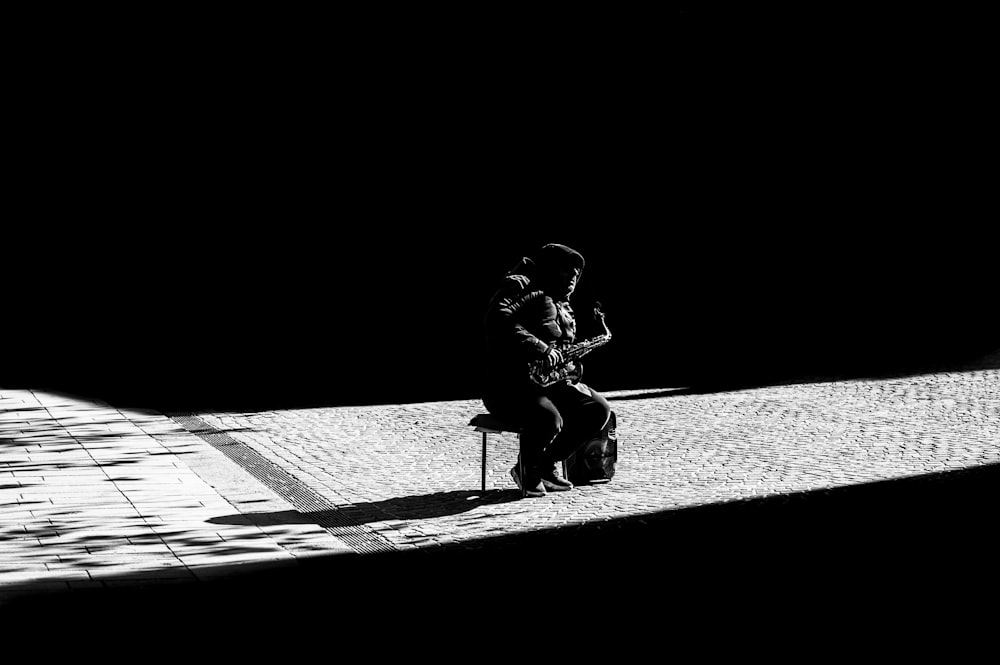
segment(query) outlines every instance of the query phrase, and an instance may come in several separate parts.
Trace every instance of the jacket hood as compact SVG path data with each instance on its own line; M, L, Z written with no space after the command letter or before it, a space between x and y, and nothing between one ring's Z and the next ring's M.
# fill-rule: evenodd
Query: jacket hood
M568 287L554 278L557 271L562 268L569 267L579 268L581 275L585 264L584 258L580 253L565 245L559 244L546 244L532 257L522 257L518 263L506 273L505 279L506 283L515 283L522 289L526 289L530 284L547 291L551 289L554 295L569 298L570 292L560 294Z
M544 270L552 270L567 267L573 267L578 268L582 271L585 265L584 257L577 251L563 244L551 243L543 246L536 254L534 258L534 263L540 268Z
M530 257L522 257L517 264L506 273L506 276L520 275L525 276L533 276L535 268L535 263Z

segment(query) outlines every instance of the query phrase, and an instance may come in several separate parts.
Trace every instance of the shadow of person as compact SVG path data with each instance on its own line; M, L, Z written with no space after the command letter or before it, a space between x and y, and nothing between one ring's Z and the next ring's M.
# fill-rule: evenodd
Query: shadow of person
M483 492L461 490L397 497L380 501L355 503L322 510L305 512L294 510L235 514L211 518L208 522L216 524L259 526L271 526L287 524L316 524L324 527L333 526L354 526L391 520L421 520L460 514L482 506L505 503L520 499L520 494L515 490L490 490Z

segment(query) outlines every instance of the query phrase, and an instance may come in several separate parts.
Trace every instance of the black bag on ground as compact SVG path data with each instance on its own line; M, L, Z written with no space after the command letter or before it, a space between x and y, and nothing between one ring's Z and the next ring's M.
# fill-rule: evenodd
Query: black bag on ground
M611 412L608 422L598 435L588 440L566 459L565 473L568 480L576 485L603 483L610 481L615 474L617 459L617 447L616 418L615 413Z

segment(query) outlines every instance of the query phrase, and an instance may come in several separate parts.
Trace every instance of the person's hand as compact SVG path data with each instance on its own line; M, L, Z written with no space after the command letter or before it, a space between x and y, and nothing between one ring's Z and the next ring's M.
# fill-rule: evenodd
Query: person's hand
M561 352L555 345L550 345L546 351L544 359L544 370L549 371L559 366L563 363L563 357Z

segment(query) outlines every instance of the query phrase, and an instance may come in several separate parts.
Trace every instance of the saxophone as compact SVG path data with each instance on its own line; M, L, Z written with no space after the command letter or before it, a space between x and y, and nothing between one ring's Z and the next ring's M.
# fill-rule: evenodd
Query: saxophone
M563 356L563 362L557 366L545 371L545 361L541 359L529 362L529 376L532 381L540 386L545 387L566 379L579 378L578 367L574 361L580 358L608 342L611 338L611 333L604 320L604 315L598 302L594 310L594 316L603 328L604 332L598 336L576 343L569 343L556 346Z

